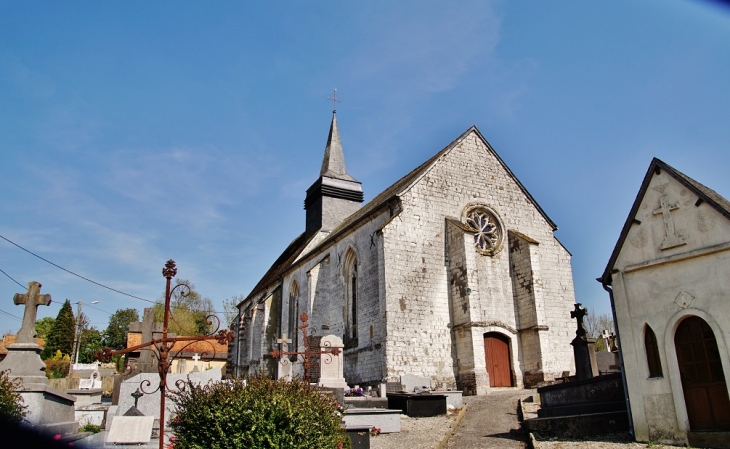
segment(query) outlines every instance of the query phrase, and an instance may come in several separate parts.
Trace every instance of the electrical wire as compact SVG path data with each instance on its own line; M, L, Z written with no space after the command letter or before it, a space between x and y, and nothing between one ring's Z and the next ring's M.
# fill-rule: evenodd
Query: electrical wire
M113 288L87 278L76 273L52 262L29 250L16 243L1 235L0 234L0 238L1 238L9 243L30 254L68 273L94 284L101 287L115 292L123 295L147 302L152 303L156 303L150 300L126 293L122 291Z
M19 317L3 310L0 310L0 314L1 313L12 318L22 321L23 320Z
M19 282L6 273L4 270L0 269L0 273L1 272L10 279L21 287L24 288L26 288L26 286L24 286Z

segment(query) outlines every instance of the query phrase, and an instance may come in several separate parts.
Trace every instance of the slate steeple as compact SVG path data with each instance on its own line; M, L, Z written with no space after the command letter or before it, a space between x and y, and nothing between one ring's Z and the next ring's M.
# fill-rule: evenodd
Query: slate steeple
M306 235L311 235L318 231L329 232L345 218L356 211L363 201L362 184L349 175L346 170L343 150L336 118L336 114L334 110L319 177L308 190L304 205L306 211Z

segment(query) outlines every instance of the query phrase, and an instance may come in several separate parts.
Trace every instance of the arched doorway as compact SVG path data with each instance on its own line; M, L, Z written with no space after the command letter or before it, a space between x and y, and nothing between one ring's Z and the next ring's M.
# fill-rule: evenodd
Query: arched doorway
M691 431L714 430L730 430L730 403L719 351L713 331L703 319L693 316L682 321L676 331L674 338L684 395Z
M509 345L510 341L508 337L496 332L489 332L484 334L484 345L486 365L486 369L489 375L490 383L491 387L512 387L512 378Z

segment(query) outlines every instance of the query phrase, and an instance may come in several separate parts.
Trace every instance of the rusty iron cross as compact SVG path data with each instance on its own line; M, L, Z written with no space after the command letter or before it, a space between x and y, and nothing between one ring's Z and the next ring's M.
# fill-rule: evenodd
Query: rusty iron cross
M291 340L287 341L286 334L283 334L282 338L277 340L278 344L282 345L284 350L279 350L277 349L270 351L270 355L275 359L279 359L284 356L302 356L302 361L304 372L304 378L306 381L310 381L309 376L310 358L315 355L332 354L330 355L336 356L341 353L340 349L335 347L335 348L315 350L308 349L308 340L307 329L309 325L308 320L308 314L304 311L300 316L300 320L302 323L299 327L302 332L303 340L305 343L305 351L286 351L286 346Z
M341 102L341 101L336 98L336 94L337 90L336 88L333 88L334 94L333 92L333 97L327 97L328 100L332 100L333 102L333 113L337 112L336 111L336 103Z

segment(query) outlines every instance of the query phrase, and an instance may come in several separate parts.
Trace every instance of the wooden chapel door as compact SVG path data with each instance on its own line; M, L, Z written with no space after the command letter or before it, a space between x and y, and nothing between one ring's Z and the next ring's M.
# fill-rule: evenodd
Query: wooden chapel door
M714 334L708 324L702 319L698 317L691 317L682 321L678 327L674 337L683 389L691 431L714 430L730 430L730 402L719 352Z
M486 365L486 369L489 375L491 387L512 387L512 381L509 350L509 339L498 333L491 332L484 335L484 344Z

